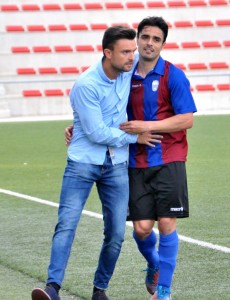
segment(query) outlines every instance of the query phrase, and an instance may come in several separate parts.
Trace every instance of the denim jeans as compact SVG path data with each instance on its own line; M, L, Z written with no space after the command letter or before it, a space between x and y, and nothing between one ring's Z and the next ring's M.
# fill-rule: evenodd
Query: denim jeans
M52 243L50 263L48 270L48 278L47 283L54 282L61 286L64 278L65 271L68 261L77 226L84 206L94 183L96 183L97 189L102 205L102 209L104 225L104 238L94 279L94 285L99 288L106 289L112 276L117 260L119 256L125 232L128 202L129 193L128 180L127 163L112 165L110 157L107 154L103 165L95 165L76 162L68 160L66 168L64 173L58 213L58 220L53 237Z

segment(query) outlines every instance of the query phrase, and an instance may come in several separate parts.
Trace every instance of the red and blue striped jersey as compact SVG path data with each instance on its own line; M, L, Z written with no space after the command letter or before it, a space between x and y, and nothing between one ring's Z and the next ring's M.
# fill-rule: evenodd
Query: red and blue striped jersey
M129 100L127 108L128 120L143 120L147 121L162 120L177 114L183 114L191 112L196 112L196 106L190 90L190 84L183 71L172 64L164 60L160 57L154 69L149 72L145 78L143 78L134 71L131 84L131 88ZM164 164L176 161L186 161L188 149L186 134L186 130L170 133L163 133L163 139L161 143L152 148L148 146L140 144L130 144L129 149L129 167L134 168L145 168Z

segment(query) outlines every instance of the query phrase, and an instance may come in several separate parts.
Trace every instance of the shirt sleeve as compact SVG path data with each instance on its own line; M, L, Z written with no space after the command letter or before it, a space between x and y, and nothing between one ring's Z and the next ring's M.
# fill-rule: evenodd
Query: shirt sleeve
M99 96L96 90L85 85L76 86L73 90L70 95L71 103L73 110L78 113L82 128L84 132L87 136L89 140L95 143L109 146L114 147L122 147L122 146L137 142L137 134L128 134L117 128L107 126L103 120L103 117L100 105Z

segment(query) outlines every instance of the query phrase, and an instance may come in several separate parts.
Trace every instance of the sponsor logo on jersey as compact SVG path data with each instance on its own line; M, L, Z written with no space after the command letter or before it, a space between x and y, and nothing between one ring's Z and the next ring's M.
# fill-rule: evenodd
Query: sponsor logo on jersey
M158 90L159 82L158 80L153 80L152 85L152 91L154 91L154 92Z

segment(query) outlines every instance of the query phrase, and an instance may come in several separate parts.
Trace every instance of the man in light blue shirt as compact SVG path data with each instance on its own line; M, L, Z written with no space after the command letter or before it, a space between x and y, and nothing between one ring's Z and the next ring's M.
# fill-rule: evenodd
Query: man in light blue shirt
M59 291L62 284L77 226L84 206L94 183L96 184L102 207L104 226L104 240L102 246L97 269L94 278L94 286L92 300L109 300L105 292L114 271L124 238L126 222L129 193L127 165L128 147L130 143L140 143L154 147L153 143L157 141L151 133L135 134L128 134L119 129L119 125L126 120L126 109L130 88L130 84L135 58L136 44L135 40L136 32L130 28L118 26L114 26L106 30L102 43L104 56L102 60L79 77L71 91L70 96L74 117L73 137L68 150L68 160L63 179L58 216L58 220L53 238L47 284L45 290L37 288L32 291L32 300L60 300Z

